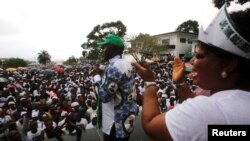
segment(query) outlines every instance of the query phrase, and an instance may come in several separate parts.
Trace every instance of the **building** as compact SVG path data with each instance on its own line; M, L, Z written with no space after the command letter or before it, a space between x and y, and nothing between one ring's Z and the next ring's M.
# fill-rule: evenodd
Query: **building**
M177 31L174 32L164 33L163 34L153 35L158 41L158 43L162 45L167 45L165 46L169 48L165 50L167 51L162 53L163 54L167 54L169 53L175 56L184 56L185 54L193 52L192 48L194 47L193 41L197 39L198 35L194 33L189 33Z

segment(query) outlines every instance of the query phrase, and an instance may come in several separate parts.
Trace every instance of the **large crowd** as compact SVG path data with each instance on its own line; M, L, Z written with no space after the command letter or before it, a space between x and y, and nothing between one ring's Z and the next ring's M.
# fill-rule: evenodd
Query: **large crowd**
M98 96L90 73L95 64L88 64L87 67L81 67L77 66L66 69L65 67L63 72L51 72L51 75L45 75L38 72L40 71L30 71L32 69L12 71L1 71L0 76L8 79L8 82L0 82L0 141L15 140L30 141L43 140L49 138L55 138L58 140L63 140L62 136L66 134L77 136L77 140L81 140L82 131L94 128L96 128L97 118L97 102ZM153 69L158 87L158 94L161 112L164 112L172 109L181 101L176 95L175 86L172 81L172 70L173 56L167 55L157 62L151 64L152 69ZM138 109L138 114L140 114L143 102L143 94L145 89L143 80L134 72L136 78L133 98L137 101ZM186 81L194 91L197 86L192 85L192 81L187 78ZM87 66L84 64L80 66Z

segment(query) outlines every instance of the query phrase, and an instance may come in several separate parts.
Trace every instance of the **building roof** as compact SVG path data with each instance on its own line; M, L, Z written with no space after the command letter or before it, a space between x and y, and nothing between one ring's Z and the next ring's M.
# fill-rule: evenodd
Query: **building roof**
M175 32L162 33L163 34L151 35L154 36L158 36L171 34L176 33L182 33L186 34L197 35L198 37L198 34L196 33L185 32L179 31L173 31Z

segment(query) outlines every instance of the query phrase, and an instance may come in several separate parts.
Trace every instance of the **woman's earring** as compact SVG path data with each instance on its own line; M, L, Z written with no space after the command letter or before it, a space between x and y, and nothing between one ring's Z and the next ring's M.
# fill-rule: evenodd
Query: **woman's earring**
M225 79L226 77L227 79L227 72L223 71L221 74L221 77Z

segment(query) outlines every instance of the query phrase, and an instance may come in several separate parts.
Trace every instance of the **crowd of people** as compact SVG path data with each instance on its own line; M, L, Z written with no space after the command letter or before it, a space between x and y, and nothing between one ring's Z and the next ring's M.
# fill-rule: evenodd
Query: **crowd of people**
M90 129L95 127L96 123L97 96L93 87L91 79L89 76L89 72L91 68L86 68L82 69L78 68L73 68L64 71L63 73L55 73L49 78L47 78L37 72L26 70L11 72L5 71L1 71L1 77L5 77L9 80L8 83L4 82L1 82L0 96L1 100L0 116L1 134L0 139L4 140L8 139L13 140L20 140L21 138L12 139L11 133L15 131L19 133L23 138L27 138L27 140L36 140L32 138L38 138L43 139L55 137L62 141L61 135L68 134L77 135L78 140L80 140L82 130Z
M55 71L51 77L45 77L37 72L28 70L10 71L1 71L0 76L9 79L8 83L4 82L0 82L0 107L0 122L1 140L35 140L42 140L48 138L57 138L58 140L62 140L62 135L76 135L80 141L82 132L81 131L96 128L97 120L98 96L93 77L90 73L96 65L94 63L88 67L74 67L70 69L65 69L64 73L56 73ZM163 112L173 108L175 104L180 103L175 94L175 88L172 82L172 61L174 57L168 54L163 60L152 64L159 88L158 92L158 98L160 103L160 107ZM144 82L133 69L135 81L133 88L133 95L131 95L131 99L135 101L136 105L135 116L141 113L143 102L144 88ZM18 136L12 136L12 133L18 133L22 138ZM190 86L191 88L191 81L187 79Z

